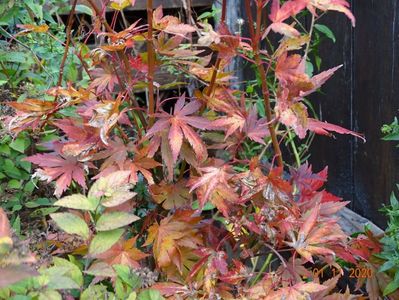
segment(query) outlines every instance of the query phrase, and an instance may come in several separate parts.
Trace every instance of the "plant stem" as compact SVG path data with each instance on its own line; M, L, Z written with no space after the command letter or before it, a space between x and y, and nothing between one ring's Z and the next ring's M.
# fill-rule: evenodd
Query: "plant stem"
M96 14L100 19L103 24L108 32L114 33L115 32L112 28L107 22L105 18L103 18L100 10L93 1L94 0L87 0L92 8L93 8Z
M294 141L294 137L290 129L288 128L287 128L289 140L289 142L293 151L297 166L298 167L300 167L301 163L301 159L299 154L298 151L298 150Z
M217 76L220 66L221 62L221 58L219 57L218 57L215 64L212 75L211 79L206 96L209 98L210 97L212 97L216 86L216 82ZM222 3L222 8L221 21L220 19L221 24L224 24L225 23L227 8L227 0L223 0Z
M71 34L73 22L73 18L75 13L75 9L77 4L77 0L74 0L68 19L66 33L66 39L65 48L62 60L60 66L60 70L58 79L57 86L61 86L64 70L65 65L68 54L69 48L69 46L71 42Z
M267 74L263 65L262 60L260 56L260 47L259 47L261 36L262 15L262 11L260 7L257 8L256 25L256 32L254 28L254 25L251 21L249 25L252 40L254 56L256 65L257 65L261 80L262 86L262 92L263 96L266 115L269 130L275 154L277 161L279 167L284 167L283 162L281 150L278 141L276 133L272 119L272 111L270 101L269 92L267 84ZM245 0L245 6L247 11L248 19L252 21L252 13L250 9L250 0Z
M260 278L270 263L271 260L273 255L272 253L269 253L265 261L257 275L254 279L251 284L251 286L255 285L256 283Z
M309 32L309 39L306 46L304 57L304 58L306 62L307 58L310 48L310 45L313 33L315 21L315 17L314 14L312 14L311 25Z
M147 0L147 17L148 25L147 44L148 66L148 72L147 76L148 84L148 104L149 124L151 127L154 122L155 105L154 94L154 75L155 63L154 59L155 57L155 53L153 43L153 0Z

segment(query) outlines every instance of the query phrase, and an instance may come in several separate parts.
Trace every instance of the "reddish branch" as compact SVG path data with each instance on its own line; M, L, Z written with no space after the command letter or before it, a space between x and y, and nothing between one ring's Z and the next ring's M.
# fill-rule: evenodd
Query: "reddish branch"
M154 120L155 107L154 92L154 83L155 55L153 43L153 4L152 0L147 0L147 10L148 28L147 43L148 65L148 76L147 74L148 82L148 101L149 123L150 127L153 124Z
M262 86L262 93L264 101L266 116L268 122L268 126L271 137L274 150L277 161L279 167L283 167L282 155L281 151L272 119L272 112L270 100L269 92L267 84L267 74L262 61L260 54L260 48L262 17L262 11L261 7L257 7L256 23L256 31L255 31L250 4L250 0L245 0L245 7L247 14L249 22L249 29L251 36L252 42L255 61L260 75Z
M207 97L211 97L213 94L217 77L221 62L221 58L218 57L215 64L211 79L210 83L208 88ZM221 22L221 24L224 24L226 19L227 4L227 0L223 0L222 3Z
M104 17L102 17L102 12L100 10L93 1L94 0L87 0L92 8L93 8L95 12L97 17L100 18L101 23L104 25L107 31L113 33L114 31L110 25L109 25Z
M75 13L75 9L77 4L77 0L74 0L68 19L66 33L66 39L65 48L60 67L59 77L58 78L57 86L61 86L65 65L67 57L68 56L69 46L71 42L71 34L73 22L73 18Z

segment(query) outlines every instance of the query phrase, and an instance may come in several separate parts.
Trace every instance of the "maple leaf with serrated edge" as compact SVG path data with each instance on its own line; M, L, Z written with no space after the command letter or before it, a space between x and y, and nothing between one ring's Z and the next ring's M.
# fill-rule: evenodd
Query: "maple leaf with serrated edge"
M269 17L272 23L266 30L261 39L265 38L270 31L271 30L289 37L296 37L301 34L292 26L283 22L291 16L297 15L301 11L306 8L307 2L306 0L295 0L287 1L280 7L280 0L273 0Z
M196 116L190 116L194 113L198 111L201 105L198 101L192 101L185 105L185 94L183 94L177 101L174 107L173 115L163 111L162 112L155 114L158 118L154 125L147 131L146 137L152 137L163 132L167 132L168 145L171 151L171 161L169 161L163 157L165 162L172 168L176 162L180 152L184 138L188 142L194 151L198 159L202 161L207 155L207 150L205 145L197 133L191 128L193 127L204 130L210 128L210 121L202 117ZM162 139L162 143L165 143L165 135Z
M185 180L181 180L176 183L170 184L164 181L158 184L151 185L149 188L150 193L152 197L156 203L162 204L162 207L169 210L179 208L179 207L191 205L192 200L192 196L186 186L188 182Z
M81 120L79 120L68 118L56 120L52 123L64 132L68 138L67 142L63 143L60 151L63 155L83 158L89 156L89 154L95 150L100 143L101 145L100 130L90 126L86 124Z
M125 144L123 140L116 136L113 141L110 141L110 145L105 150L101 151L93 156L94 160L106 159L101 166L101 172L94 177L96 179L114 172L120 170L130 171L129 181L132 183L138 183L138 173L141 173L150 184L154 183L151 171L148 171L161 165L161 164L157 162L148 155L149 148L147 147L137 148L132 141L126 144ZM133 158L129 158L129 154L134 154Z
M139 261L143 259L149 255L146 254L134 246L136 245L137 236L124 241L120 241L114 245L107 251L96 255L95 257L103 261L112 266L112 265L119 264L126 265L133 268L139 268L140 266Z
M317 222L320 214L320 203L318 203L306 214L304 214L304 220L296 236L292 231L288 232L292 242L284 242L289 246L295 249L297 253L298 253L309 262L313 262L312 255L335 256L335 252L328 246L341 243L345 241L347 237L342 231L336 220L334 219L322 222Z
M163 16L163 10L162 5L160 6L154 10L153 15L153 28L156 29L161 30L163 31L171 34L184 36L189 33L195 32L196 31L195 27L192 26L187 24L182 24L178 18L177 17L166 15L168 16Z
M85 169L85 165L79 161L76 157L62 155L61 153L53 152L54 153L38 154L24 158L23 160L33 163L41 167L36 172L40 177L48 182L55 181L56 188L54 194L59 198L65 190L72 184L72 180L79 184L82 188L86 189ZM95 168L93 164L87 162L86 166L90 168Z
M160 268L166 268L174 265L181 274L187 257L182 254L185 249L191 251L197 248L203 244L203 240L197 228L198 224L202 218L193 216L194 211L190 210L180 210L171 215L161 220L159 224L157 223L153 224L148 230L149 234L144 246L153 245L153 251L155 260Z
M91 71L91 72L95 79L91 82L90 87L91 88L96 88L96 92L98 93L102 93L103 91L108 90L109 92L113 92L115 84L118 82L117 74L115 74L115 72L109 68L97 68Z
M211 127L215 129L223 129L226 131L225 140L235 132L243 133L250 139L261 144L265 144L264 138L269 135L269 132L266 119L264 118L258 119L256 106L252 106L248 112L242 112L238 109L231 109L227 116L223 116L211 122Z
M355 27L356 22L355 18L349 8L350 6L347 0L308 0L308 4L307 7L309 10L313 15L317 15L316 13L316 9L320 10L325 11L329 10L336 11L343 13L351 20L353 28L354 27Z
M24 102L7 102L6 105L10 106L16 110L16 115L12 117L6 117L5 122L9 130L14 132L17 134L22 131L28 129L28 128L34 130L39 127L43 124L47 116L53 112L56 109L57 105L55 102L46 101L37 99L25 99Z
M198 170L203 175L199 177L191 177L188 184L190 187L190 192L197 190L197 195L199 199L200 208L201 210L208 200L214 204L225 216L228 216L231 204L239 203L240 198L229 183L235 174L233 171L232 167L219 160L215 160L214 165L198 168Z

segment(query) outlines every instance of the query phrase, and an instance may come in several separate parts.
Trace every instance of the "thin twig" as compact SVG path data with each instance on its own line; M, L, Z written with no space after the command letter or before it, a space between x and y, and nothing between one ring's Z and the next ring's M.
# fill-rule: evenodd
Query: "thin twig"
M256 32L251 21L249 25L250 29L250 33L255 35L250 36L252 39L253 49L255 60L260 75L262 86L262 92L263 96L266 115L267 120L269 124L268 126L275 154L279 168L284 166L283 162L281 150L278 141L276 133L272 119L272 111L270 101L269 92L267 84L267 74L263 65L263 63L259 53L260 49L260 45L261 32L262 10L258 6L257 10L256 25ZM247 11L248 19L252 21L252 13L250 9L250 0L245 0L246 4L245 6Z
M64 69L69 50L69 46L71 42L71 34L73 22L73 18L75 13L75 9L77 4L77 0L74 0L68 19L66 33L66 40L64 54L61 62L59 75L58 79L57 86L61 86L63 77ZM57 100L57 95L56 98Z
M151 127L154 122L155 105L154 94L154 80L155 60L154 62L155 54L153 42L153 0L147 0L147 20L148 24L147 43L148 65L148 72L147 76L148 86L148 104L149 124Z
M214 67L211 79L206 96L209 98L212 97L215 89L215 85L221 62L221 58L219 57L218 57L214 66ZM221 19L220 21L223 26L225 23L227 8L227 0L223 0L222 3L222 10Z

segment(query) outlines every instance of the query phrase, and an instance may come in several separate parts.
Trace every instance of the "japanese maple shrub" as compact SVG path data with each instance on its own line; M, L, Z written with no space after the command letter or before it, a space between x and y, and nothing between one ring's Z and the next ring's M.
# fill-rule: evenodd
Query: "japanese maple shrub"
M354 27L355 19L346 0L291 0L287 1L245 0L248 36L233 35L226 24L227 0L223 0L220 19L215 29L206 21L182 23L180 18L163 14L163 7L153 9L151 0L147 1L147 23L138 21L119 31L115 30L116 21L126 6L133 5L135 1L104 1L101 7L88 0L95 17L90 34L106 41L83 58L79 49L85 39L71 34L76 5L74 0L69 18L64 60L60 63L59 85L49 89L47 98L10 103L16 112L6 123L11 133L53 130L59 132L61 139L43 144L49 151L25 158L37 167L35 176L55 185L56 207L66 208L50 216L61 231L48 236L48 242L55 246L57 255L69 254L84 273L92 276L63 292L70 297L95 293L105 296L114 291L120 299L146 299L310 299L352 299L354 291L342 291L335 286L344 272L343 266L367 266L371 253L379 249L379 243L364 235L353 238L343 233L334 214L349 203L323 190L328 168L316 173L307 163L295 168L285 164L280 147L289 139L297 142L311 134L349 134L362 138L360 134L319 120L308 111L309 102L305 98L319 89L341 66L313 75L309 72L315 25L326 11L336 11L346 14ZM253 66L256 82L253 89L239 90L233 88L234 72L226 69L236 56ZM62 73L67 55L78 55L86 60L84 71L91 78L88 85L65 82ZM159 70L167 71L179 78L175 82L160 83L156 77ZM106 6L116 10L111 24L105 18ZM195 88L181 91L181 80L189 79ZM176 88L180 95L171 97L162 92L163 88ZM310 29L301 24L304 13L311 17ZM334 270L328 278L315 270ZM42 32L42 25L32 25L28 30ZM142 43L146 43L146 53L135 51ZM369 293L377 293L370 284L366 284ZM131 283L132 273L142 279ZM138 92L144 89L146 97L140 98ZM142 269L151 276L151 280L143 275ZM74 248L69 244L73 236ZM359 290L364 280L359 280Z

